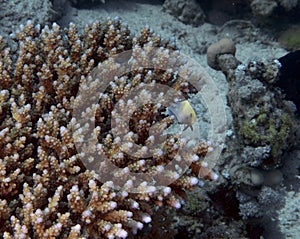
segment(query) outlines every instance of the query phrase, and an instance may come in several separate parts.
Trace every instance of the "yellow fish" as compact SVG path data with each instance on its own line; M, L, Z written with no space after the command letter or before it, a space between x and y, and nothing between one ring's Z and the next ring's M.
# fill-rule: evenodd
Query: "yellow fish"
M192 124L195 122L197 117L195 112L188 100L184 100L176 103L168 108L170 114L175 116L179 124L186 124L186 127L183 129L185 130L189 127L193 130Z

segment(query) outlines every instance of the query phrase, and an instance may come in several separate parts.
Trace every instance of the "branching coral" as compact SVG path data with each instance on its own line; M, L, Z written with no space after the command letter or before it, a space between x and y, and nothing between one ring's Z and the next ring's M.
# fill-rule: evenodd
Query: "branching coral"
M180 155L176 153L180 147L189 143L179 134L166 136L161 149L153 148L153 156L149 158L140 158L137 150L134 155L123 153L131 144L146 145L140 149L144 151L154 138L149 132L150 126L155 122L159 122L157 131L166 129L174 120L170 117L162 114L163 108L159 105L145 104L135 110L129 124L130 132L126 136L130 143L121 145L115 136L111 124L112 111L117 102L131 89L137 85L158 82L183 92L194 92L185 80L168 71L145 69L138 69L122 76L116 75L95 106L94 127L93 132L97 135L98 147L89 149L104 155L125 174L129 172L145 172L162 171L167 163L175 159L179 162L183 156L190 164L181 177L175 172L170 171L165 174L173 180L172 184L163 186L142 182L133 190L134 182L126 177L122 188L116 188L113 182L97 176L96 172L87 168L83 161L93 162L93 158L87 158L77 150L75 143L85 142L82 132L85 126L78 126L73 116L74 105L82 103L77 96L81 82L93 82L93 72L99 77L100 73L95 67L100 63L106 62L113 55L133 49L133 54L145 46L162 47L159 64L170 56L167 49L174 49L173 45L163 41L148 28L143 29L139 35L133 36L128 29L117 20L109 20L104 23L96 23L87 26L83 35L79 34L74 24L70 24L69 28L64 30L57 25L41 27L29 22L14 35L14 39L18 45L18 50L15 54L4 43L4 39L0 39L1 50L0 61L0 210L0 234L5 238L125 238L130 233L135 233L151 220L154 205L169 205L176 208L180 207L180 195L183 190L193 188L198 182L197 175L215 180L216 176L202 159L211 151L211 146L205 142L195 145L190 151ZM127 101L123 107L130 109L131 105ZM85 109L81 114L88 115L89 110ZM112 65L107 67L113 75ZM151 97L157 97L149 92Z

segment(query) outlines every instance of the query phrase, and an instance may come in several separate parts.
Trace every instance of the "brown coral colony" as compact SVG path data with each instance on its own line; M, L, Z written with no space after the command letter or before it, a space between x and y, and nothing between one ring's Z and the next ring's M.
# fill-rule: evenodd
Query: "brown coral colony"
M138 232L146 223L150 223L153 205L169 205L176 208L180 207L181 199L176 192L192 188L198 183L199 172L205 172L204 177L214 179L215 175L207 166L203 159L210 150L210 145L203 142L194 146L193 150L182 155L191 163L191 168L180 177L178 173L170 171L165 173L175 182L167 186L152 185L142 181L136 189L138 193L131 193L134 181L126 179L121 190L116 190L112 181L100 180L94 171L87 169L82 162L84 156L77 152L74 141L85 140L80 133L85 129L80 127L74 128L73 107L79 102L75 100L81 82L93 80L90 75L98 64L102 63L114 55L128 50L139 51L145 46L158 47L161 51L160 63L167 59L170 53L164 49L174 50L174 46L162 40L148 28L143 29L139 35L133 36L127 27L122 25L119 20L109 20L104 23L94 23L85 27L84 35L79 34L75 24L70 24L68 29L63 30L55 23L51 26L42 27L29 22L13 35L13 39L18 45L18 51L14 53L0 37L1 54L0 59L0 223L0 233L5 239L19 238L126 238L129 234ZM129 124L128 143L120 146L111 126L111 116L115 104L134 87L140 84L149 84L156 82L172 87L183 92L192 92L185 80L167 71L152 69L138 69L122 76L117 75L95 105L95 132L98 142L96 151L105 155L113 164L127 172L159 172L175 157L180 162L180 157L175 155L179 148L187 144L186 140L180 135L168 135L161 149L153 148L153 156L147 159L135 156L149 150L153 136L148 133L152 122L159 122L157 130L163 130L173 123L173 118L162 114L164 109L160 104L146 104L134 112ZM131 143L144 145L134 156L124 153L126 147L131 147ZM129 99L123 107L131 108Z

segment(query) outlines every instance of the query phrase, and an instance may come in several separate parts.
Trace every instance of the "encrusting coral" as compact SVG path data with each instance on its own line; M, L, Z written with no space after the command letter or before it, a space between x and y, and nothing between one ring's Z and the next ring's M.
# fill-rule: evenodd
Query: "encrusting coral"
M97 178L95 171L87 169L82 162L84 155L77 151L74 141L81 142L83 129L74 123L73 108L79 101L75 99L80 87L80 82L91 80L90 75L98 64L119 53L133 49L133 54L145 46L161 47L161 60L169 59L169 50L176 49L171 43L165 42L148 28L142 29L139 35L133 36L128 29L117 20L109 20L104 23L94 23L87 26L83 35L79 34L75 25L71 23L67 29L63 30L55 23L51 26L42 27L30 21L12 36L18 47L17 52L13 52L4 39L0 38L1 53L0 58L0 226L0 234L4 239L41 238L125 238L130 234L142 229L144 224L151 222L154 205L169 205L176 208L180 206L182 192L197 185L199 176L214 180L216 176L202 159L212 150L210 144L203 142L196 144L191 151L183 154L190 163L189 167L180 178L176 172L165 173L174 181L170 185L160 186L141 182L132 193L133 180L127 179L120 191L114 187L114 182ZM139 152L135 152L134 156L124 153L124 147L130 148L132 144L145 145L141 150L147 151L147 145L151 145L153 138L148 132L153 121L159 122L157 131L166 129L173 122L173 118L163 114L163 108L159 105L145 104L134 112L129 124L130 132L126 135L130 142L124 145L118 143L118 137L114 137L111 121L113 108L120 98L136 85L154 82L170 86L182 92L192 92L186 81L167 71L146 69L139 69L122 76L116 76L95 106L95 131L98 141L96 151L103 153L113 164L122 169L125 174L130 171L143 173L163 170L165 165L175 158L179 162L181 157L176 153L180 147L188 143L180 134L167 136L160 150L154 148L152 157L139 159ZM123 107L131 107L128 100Z

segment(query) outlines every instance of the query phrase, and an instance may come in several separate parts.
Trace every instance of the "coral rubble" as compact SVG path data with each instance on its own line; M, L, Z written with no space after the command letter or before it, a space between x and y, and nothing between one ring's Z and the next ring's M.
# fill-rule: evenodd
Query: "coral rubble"
M163 10L172 15L176 17L180 21L184 23L193 25L194 26L198 26L203 24L204 23L205 15L203 11L199 5L195 0L189 0L187 1L179 0L173 1L175 0L166 0L163 5Z
M196 27L207 21L215 25L223 25L228 21L240 19L246 20L250 20L255 23L263 24L270 23L270 19L274 20L276 23L278 19L286 18L289 13L292 19L295 14L296 20L300 5L298 0L253 0L247 1L235 0L231 1L223 0L201 1L191 0L186 1L180 0L166 0L163 5L163 9L170 14L174 16L183 23L192 25Z
M48 23L56 18L56 13L50 0L41 1L37 0L29 1L7 0L3 0L0 4L1 11L0 28L1 26L0 33L1 35L8 34L15 30L19 25L24 23L27 19L31 19L37 22L42 23ZM38 12L40 14L35 14Z
M71 23L67 29L61 29L59 25L45 26L35 25L30 21L12 36L18 45L18 50L14 53L1 36L0 41L1 50L0 61L0 234L5 239L22 238L123 238L143 228L144 224L150 223L155 206L169 205L176 208L180 207L182 192L197 185L199 176L216 180L216 176L202 159L211 151L211 145L205 142L198 143L188 152L178 155L178 149L189 143L179 134L166 136L161 149L153 148L153 156L142 158L138 156L149 149L154 138L148 131L154 122L160 122L155 130L161 132L173 123L173 118L162 114L162 105L146 103L135 109L130 99L120 106L125 111L132 109L133 116L129 122L130 133L123 135L129 141L125 144L119 144L120 137L115 137L111 121L114 107L121 98L135 86L156 83L171 86L178 91L185 93L194 91L185 80L165 70L138 68L121 76L114 75L114 64L109 65L109 59L116 54L131 50L132 57L120 60L134 62L134 54L138 55L143 54L142 48L158 47L160 55L155 62L160 65L172 58L169 51L175 48L172 44L163 41L148 28L142 29L139 35L133 36L127 27L122 25L118 20L109 20L104 23L97 22L87 26L83 35L79 34L75 24ZM112 164L120 168L124 175L123 188L116 188L113 182L98 177L96 172L87 168L83 161L94 161L78 151L74 142L84 145L86 139L81 135L87 125L80 126L73 115L74 105L79 105L86 99L75 97L82 87L81 82L95 83L95 77L103 76L98 67L106 63L113 80L98 100L91 108L95 109L93 130L99 143L88 150L106 156ZM168 163L175 158L178 163L176 168L180 172L166 171L166 176L172 179L172 184L162 186L141 181L134 189L134 181L126 178L126 174L130 172L142 173L161 172ZM124 152L133 145L145 145L132 155ZM185 169L179 167L183 156L190 166ZM149 92L144 92L146 97L153 98L158 96ZM87 116L91 110L87 108L81 113ZM83 95L88 99L91 95ZM179 177L181 170L183 175Z
M281 163L281 159L284 153L288 151L295 143L296 122L295 115L295 107L284 99L283 94L274 87L274 83L278 81L279 69L279 63L276 61L266 63L257 61L252 61L247 64L241 64L235 57L233 53L224 53L220 52L215 53L217 58L215 61L218 65L218 69L222 70L226 76L229 83L230 89L228 93L228 99L232 109L235 122L236 133L244 146L248 146L256 148L264 147L268 147L269 152L263 150L258 158L262 159L257 165L269 169L278 167ZM254 157L248 157L249 160ZM221 40L218 44L222 44Z
M220 43L225 48L227 44L220 41L214 44L220 47L210 47L209 50L215 50L212 58L212 53L208 51L207 60L216 64L209 64L215 69L220 70L224 73L229 84L228 101L233 114L234 128L230 140L234 140L234 153L221 170L221 174L229 183L238 212L238 218L243 218L243 224L247 226L248 235L252 238L262 236L268 238L290 238L299 231L297 227L299 223L290 215L299 199L296 193L299 182L299 158L298 154L299 142L299 119L296 108L300 104L294 92L298 91L296 76L298 71L297 62L299 52L292 52L280 58L266 61L258 60L252 60L247 63L240 62L235 56L235 52L230 53L221 51ZM286 200L285 194L290 191ZM224 190L224 185L220 191ZM284 208L280 208L285 204Z

